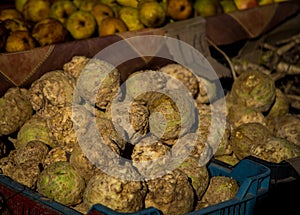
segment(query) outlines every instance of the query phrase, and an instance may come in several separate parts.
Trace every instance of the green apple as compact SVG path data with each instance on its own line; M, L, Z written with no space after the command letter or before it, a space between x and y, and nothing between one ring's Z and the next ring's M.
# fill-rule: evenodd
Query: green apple
M24 4L28 1L26 0L15 0L14 3L15 3L15 7L18 11L22 12L23 10L23 8Z
M54 2L51 6L51 11L50 15L51 17L56 19L60 21L63 25L66 25L67 20L70 15L74 12L77 11L77 7L76 6L72 1L66 0L61 0L63 1L58 1Z
M91 11L90 11L92 15L93 15L96 20L98 27L99 29L101 25L103 19L110 16L111 17L115 16L114 15L114 12L112 8L108 5L101 3L99 3L93 7Z
M138 4L139 0L116 0L118 4L120 4L122 6L127 6L137 8L138 6Z
M116 17L108 17L104 19L103 18L101 25L101 26L98 30L99 36L105 36L114 34L119 33L121 33L127 31L128 29L126 25L120 18Z
M260 5L264 5L271 4L275 1L271 0L259 0L258 3Z
M141 22L139 18L139 13L137 8L130 7L124 6L119 11L119 17L124 21L127 26L129 31L133 31L143 29L144 27L144 26Z
M196 13L196 14L201 16L204 17L216 15L218 10L217 7L216 2L213 0L196 0L193 6Z
M11 32L7 38L6 42L5 49L7 52L16 52L28 50L35 48L36 46L34 38L32 37L29 31L14 31L16 32Z
M169 0L167 3L167 15L173 19L176 20L183 20L188 18L192 16L193 14L193 4L191 0Z
M8 9L4 9L0 10L0 21L4 21L10 19L17 19L21 20L22 18L22 13L17 10L13 8L6 8Z
M232 1L234 0L223 0L221 1L220 2L220 3L222 7L224 13L229 13L237 10L237 8L234 2Z
M32 35L38 42L40 46L43 46L58 43L64 42L67 34L67 31L59 20L52 18L47 18L40 21L35 24L32 31Z
M235 3L238 10L243 10L251 8L258 6L258 0L234 0Z
M25 20L31 21L33 22L37 22L45 18L51 17L50 16L51 6L48 0L27 0L23 8L23 13Z
M94 33L96 29L97 26L96 21L94 17L90 12L79 10L77 10L77 11L71 14L67 20L66 25L67 30L69 31L74 39L85 39L91 37Z
M143 24L147 27L151 27L155 28L156 27L160 27L165 23L166 17L166 13L162 6L159 2L153 1L147 1L143 2L140 2L138 6L139 16L139 18L142 24Z

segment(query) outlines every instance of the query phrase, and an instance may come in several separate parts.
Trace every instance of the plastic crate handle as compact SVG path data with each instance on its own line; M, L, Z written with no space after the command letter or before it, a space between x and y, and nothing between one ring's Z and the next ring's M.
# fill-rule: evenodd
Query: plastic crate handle
M269 168L261 164L249 159L245 159L240 161L238 165L233 169L232 174L235 178L239 178L240 173L243 172L248 169L251 169L250 174L247 175L236 196L236 198L241 199L245 199L246 195L253 194L254 196L266 193L269 189L270 175L271 172Z
M96 204L92 206L92 208L88 211L87 215L161 215L161 214L156 208L152 207L146 208L141 210L137 212L127 213L117 212L101 204Z

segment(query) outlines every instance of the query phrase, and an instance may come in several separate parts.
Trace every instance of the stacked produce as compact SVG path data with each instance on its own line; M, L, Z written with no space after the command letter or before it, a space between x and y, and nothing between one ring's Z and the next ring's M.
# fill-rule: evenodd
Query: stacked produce
M188 19L197 16L202 16L204 17L246 9L276 2L280 0L249 0L245 1L239 0L165 0L161 1L155 0L89 0L85 1L73 0L15 0L15 7L1 10L0 13L0 52L15 52L29 50L38 47L75 40L87 39L93 37L104 36L127 31L134 31L146 28L156 28L164 26L168 23Z
M66 63L61 70L49 71L32 83L29 88L10 88L0 100L0 132L1 140L6 146L0 160L0 168L2 173L40 193L65 205L84 213L94 204L100 203L120 212L133 212L152 206L167 214L183 214L225 201L233 198L240 187L234 179L226 177L210 177L206 164L214 154L217 159L233 164L249 155L277 163L286 159L300 156L299 129L299 115L290 112L290 106L280 100L286 96L276 85L271 76L254 69L240 72L234 81L231 90L225 95L226 105L222 103L223 98L218 97L216 83L204 78L195 76L191 70L176 63L168 64L156 70L138 70L127 78L125 90L119 91L121 84L119 71L107 62L95 58L91 59L84 56L74 56L71 61ZM114 106L115 98L119 101L132 101L125 110L122 105ZM124 114L128 116L129 125L124 122ZM142 84L146 92L140 93L139 89ZM119 171L120 166L122 171L117 175L109 174ZM187 91L183 96L175 97ZM143 79L145 73L148 79ZM101 138L95 134L101 133Z
M178 64L169 64L157 70L142 70L132 74L128 79L150 71L154 74L153 81L159 77L160 84L156 86L158 91L166 88L179 87L168 80L163 74L169 75L181 82L191 91L190 96L195 99L201 97L194 104L183 105L189 100L185 100L177 105L169 96L159 92L148 92L144 95L136 96L136 81L128 81L124 98L130 97L134 100L130 106L129 117L134 129L132 134L125 128L115 123L112 107L114 97L118 97L118 89L120 85L120 75L118 70L113 68L108 63L98 59L90 59L83 56L74 56L71 61L66 63L61 70L49 71L33 82L29 88L10 88L1 99L1 143L6 147L0 159L0 168L2 173L38 192L67 206L84 213L94 204L100 203L120 212L134 212L150 206L156 207L165 214L183 214L195 210L207 190L210 183L210 176L205 162L201 165L200 159L207 162L212 155L212 150L210 144L213 140L207 142L201 134L208 135L209 125L205 125L198 129L194 115L188 112L189 108L193 105L205 111L208 120L211 113L210 96L215 97L215 92L205 92L204 78L195 77L190 70ZM180 138L189 143L195 142L195 150L181 162L175 165L170 165L170 155L179 156L193 146L176 143ZM114 173L118 171L115 166L119 162L118 157L124 157L129 159L121 165L122 171L118 177L107 173L98 163L105 163ZM159 113L165 116L166 124L162 128L161 118L151 117ZM99 150L110 149L113 155L104 153L98 154ZM101 141L96 138L94 128L101 133ZM233 198L233 194L224 197L220 202ZM186 108L182 117L178 112L181 107ZM206 85L215 85L211 81L205 80ZM87 147L84 143L97 143ZM80 135L87 135L88 139L83 139ZM139 180L128 180L129 176ZM108 76L105 71L112 71ZM97 86L102 79L101 86ZM166 128L164 133L160 130Z
M229 156L217 157L223 160L229 159L228 162L235 163L239 160L249 155L257 157L270 162L279 163L286 159L299 156L300 134L299 129L300 115L299 94L300 96L299 85L299 34L293 34L292 36L280 39L276 38L267 42L263 41L256 46L249 54L234 57L231 63L231 67L235 74L235 79L229 93L227 95L227 102L228 110L227 119L230 123L231 127L230 143L233 153ZM250 56L257 56L254 58Z
M227 106L227 120L230 126L230 130L229 145L232 151L229 155L217 155L216 158L232 164L236 163L240 160L250 155L260 158L266 161L277 163L289 158L298 157L300 153L299 143L300 139L294 134L287 135L289 129L293 130L293 133L299 134L299 128L296 126L282 129L284 134L278 132L285 122L290 120L295 122L299 122L299 114L290 112L290 108L289 101L284 93L276 86L275 82L270 75L266 74L254 69L249 69L241 72L233 83L231 90L226 96Z

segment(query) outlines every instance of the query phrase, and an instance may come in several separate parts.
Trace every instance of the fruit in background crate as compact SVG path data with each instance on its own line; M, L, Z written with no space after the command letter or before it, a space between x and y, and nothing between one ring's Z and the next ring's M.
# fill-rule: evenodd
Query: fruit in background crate
M3 22L5 26L6 29L11 32L18 31L29 31L31 27L30 26L28 23L23 20L19 19L8 19Z
M72 1L68 0L64 0L55 2L51 5L51 9L50 16L51 17L58 20L65 26L68 18L73 12L77 11L77 7L76 6Z
M51 18L46 18L34 24L32 31L32 35L38 42L40 46L44 46L63 42L66 40L67 32L67 30L66 30L61 22L55 19Z
M97 26L96 21L94 17L90 12L80 10L76 10L78 11L72 13L68 18L66 23L66 27L68 31L69 31L73 38L78 40L81 39L85 39L90 37L95 33Z
M47 0L27 0L23 7L23 8L22 12L25 19L25 20L33 22L37 22L45 18L47 18L50 16L51 6L49 1Z
M133 31L138 30L145 28L145 27L141 22L139 18L139 13L137 8L129 7L125 7L127 6L123 7L119 10L119 15L120 19L122 19L128 28L129 31Z
M113 9L115 15L118 14L119 9L123 6L121 6L114 0L100 0L100 2L109 6Z
M228 13L233 12L237 10L237 8L234 1L232 0L221 0L220 3L222 7L224 13Z
M98 4L101 1L99 0L87 0L83 1L76 1L80 3L77 3L78 5L79 10L86 11L90 12L94 6Z
M19 130L22 125L32 116L33 112L33 110L28 97L28 90L26 89L20 88L14 87L16 88L11 88L7 90L3 97L0 98L0 115L1 123L0 132L0 136L7 135L9 135Z
M160 27L164 24L165 24L166 17L166 13L162 6L159 2L153 1L143 1L138 4L139 17L141 23L147 27L152 28Z
M68 162L60 161L49 165L39 174L37 182L37 191L42 194L49 198L61 203L67 206L78 204L82 201L82 195L84 191L85 187L85 181Z
M11 52L9 53L16 52L30 50L36 47L36 42L32 36L31 35L29 31L16 31L10 33L6 40L5 48L6 52Z
M25 4L28 0L15 0L14 3L15 7L18 11L22 13L23 12L23 8Z
M105 4L101 3L98 3L92 8L90 12L94 17L97 23L98 28L101 28L101 23L104 18L109 17L114 17L114 13L113 9L109 6Z
M276 1L272 0L258 0L258 4L261 5L265 5L270 4Z
M161 211L165 215L178 215L185 214L192 211L194 207L194 191L189 181L189 177L179 170L175 170L166 174L161 177L148 180L146 182L148 186L148 192L145 199L145 206L146 208L151 206L156 208Z
M193 13L193 4L192 0L168 0L167 3L167 17L168 15L171 19L178 20L183 20L192 17Z
M0 22L0 51L4 51L5 49L6 41L9 34L9 32L6 28L4 23L2 22Z
M117 17L109 17L109 16L105 18L101 21L100 28L99 27L98 32L99 36L103 36L112 35L117 33L121 33L127 31L128 29L126 25L123 20Z
M202 198L198 203L197 208L200 209L213 205L223 202L230 199L234 198L239 189L239 186L236 180L232 178L225 176L214 176L210 178L210 179L208 187Z
M118 212L137 212L144 208L144 201L147 190L147 186L145 182L141 180L126 180L126 178L140 178L139 174L133 167L130 162L125 162L122 166L123 171L118 173L120 174L117 177L107 174L99 170L90 180L86 186L83 197L83 201L86 206L90 208L95 204L99 203L104 205Z
M116 0L117 3L124 7L130 7L137 8L138 6L139 0Z
M2 9L0 12L0 21L4 21L8 19L21 19L19 20L23 19L23 17L22 13L17 10L13 8L8 8L10 9Z
M219 12L220 14L220 8L219 3L215 0L195 0L194 5L193 3L194 10L197 16L198 15L205 17L217 15Z
M258 0L234 0L235 3L237 8L239 9L237 10L242 10L249 9L255 7L259 6L258 5Z

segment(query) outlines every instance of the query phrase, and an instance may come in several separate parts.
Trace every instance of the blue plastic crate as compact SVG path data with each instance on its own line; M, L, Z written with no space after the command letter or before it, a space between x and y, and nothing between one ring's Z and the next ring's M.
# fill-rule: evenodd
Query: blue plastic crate
M117 212L103 205L99 204L96 204L89 210L88 215L161 215L161 214L156 208L152 207L147 208L139 211L140 212L125 213Z
M240 187L236 195L233 199L211 206L204 208L200 210L191 212L185 215L253 215L257 198L262 196L266 194L269 189L270 177L270 169L267 167L261 164L249 159L245 159L240 161L237 165L233 167L225 165L225 163L216 160L212 160L208 167L209 172L211 176L226 176L234 178L239 183ZM134 213L119 213L112 210L102 205L98 204L92 207L87 215L147 215L157 215L162 214L154 208L150 208Z
M189 213L186 215L252 215L255 210L255 205L258 198L264 196L269 191L270 177L270 169L267 167L252 160L248 159L243 159L245 160L240 161L236 166L232 167L216 160L209 164L209 171L212 176L226 176L234 178L239 183L240 187L236 195L233 199L214 205L204 208L200 210Z
M209 172L211 176L218 176L222 175L234 178L239 183L240 187L238 192L234 198L230 200L196 211L186 214L190 215L252 215L254 211L257 198L262 196L268 192L270 180L270 170L268 167L249 159L244 159L235 166L233 167L225 165L224 163L216 160L211 161L208 167ZM44 214L51 215L83 215L75 210L49 199L37 193L4 175L0 175L0 193L5 197L5 201L8 207L11 211L13 215L23 214L32 215L40 215ZM161 215L161 213L156 209L152 207L144 209L138 212L130 213L120 213L100 204L96 204L89 210L88 215Z

